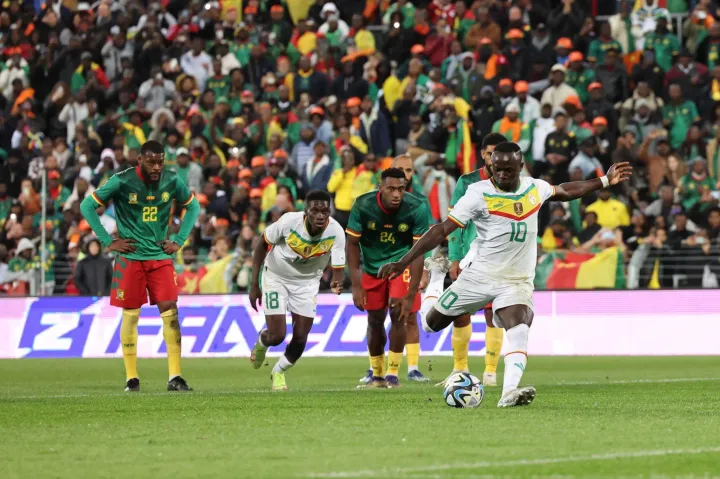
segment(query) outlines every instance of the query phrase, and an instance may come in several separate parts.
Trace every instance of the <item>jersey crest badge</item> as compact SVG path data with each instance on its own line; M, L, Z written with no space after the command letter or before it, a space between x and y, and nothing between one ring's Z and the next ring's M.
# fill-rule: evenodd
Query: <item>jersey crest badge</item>
M408 225L404 223L401 223L398 227L399 232L406 232L408 229Z
M375 221L369 221L367 224L368 229L373 230L377 229L376 228L376 225Z
M513 206L514 207L514 211L517 216L522 215L523 211L523 204L520 202L515 202Z
M309 255L312 251L312 247L310 246L306 246L304 249L304 255Z
M128 203L131 204L137 204L137 193L129 193Z
M536 205L538 201L536 197L532 194L528 196L528 200L531 205L534 206Z
M167 202L170 198L170 194L167 192L163 192L161 196L161 198L163 202Z
M116 299L119 300L123 301L124 299L124 290L120 289L117 289L116 294Z

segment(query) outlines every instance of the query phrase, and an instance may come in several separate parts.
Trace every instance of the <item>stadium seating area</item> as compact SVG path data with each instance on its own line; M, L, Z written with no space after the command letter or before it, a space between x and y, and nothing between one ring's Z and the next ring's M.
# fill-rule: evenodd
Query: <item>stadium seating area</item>
M394 155L408 153L416 162L412 190L428 196L436 222L444 219L457 176L482 166L479 148L482 137L495 130L521 145L525 153L526 173L555 183L596 177L616 161L629 161L636 171L630 184L590 198L545 206L541 215L537 288L716 287L720 263L720 4L715 0L466 0L380 0L296 0L192 1L101 0L97 2L8 0L0 8L0 294L108 294L112 279L110 264L80 213L79 202L117 171L136 165L139 146L150 138L165 144L167 168L174 168L196 194L203 208L196 228L177 258L178 279L182 293L221 293L246 290L250 277L250 254L263 229L286 212L301 209L304 194L311 189L326 189L334 195L334 215L344 226L354 198L374 188L380 172ZM116 225L112 204L100 216L108 231ZM171 236L180 224L178 218L170 226Z

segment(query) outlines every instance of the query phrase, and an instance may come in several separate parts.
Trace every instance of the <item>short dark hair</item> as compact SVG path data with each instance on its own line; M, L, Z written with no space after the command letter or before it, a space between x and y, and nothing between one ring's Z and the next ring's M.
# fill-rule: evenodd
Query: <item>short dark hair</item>
M497 132L493 132L485 136L482 141L482 149L486 149L489 146L495 146L505 142L507 142L507 138L503 135Z
M319 201L326 202L330 203L332 199L330 194L326 191L322 190L311 190L306 196L305 200L305 204L308 205L312 201Z
M383 171L381 175L381 180L386 180L384 179L391 178L402 179L407 180L407 179L403 170L399 168L392 168L392 167Z
M147 154L160 154L165 152L164 147L158 142L154 140L149 140L142 145L141 152L143 156Z
M497 145L494 151L496 153L521 153L521 149L520 146L513 142L506 141Z

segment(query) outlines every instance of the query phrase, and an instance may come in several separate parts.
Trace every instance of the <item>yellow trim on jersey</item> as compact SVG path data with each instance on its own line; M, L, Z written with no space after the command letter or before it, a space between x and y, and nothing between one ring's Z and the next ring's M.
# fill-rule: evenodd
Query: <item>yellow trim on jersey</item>
M97 203L102 206L106 206L106 204L98 198L94 190L91 194L92 197L96 202Z
M489 214L508 218L516 221L520 221L534 214L541 207L541 201L537 187L533 184L522 193L518 195L509 195L507 196L483 193L486 202Z
M272 243L267 239L266 232L263 232L263 238L266 243L267 244L273 246L274 246L274 243Z
M332 265L331 267L334 269L344 269L345 267L344 263L343 265Z
M450 214L449 214L447 218L457 224L459 227L464 229L466 225L457 219L455 218Z
M350 235L358 238L362 236L362 234L355 231L349 228L346 228L346 233Z
M311 241L304 238L296 232L291 230L285 243L298 255L306 259L314 257L322 256L329 253L335 241L335 236L320 239Z
M182 204L181 206L186 206L190 204L195 197L194 193L191 193L191 194L187 201Z

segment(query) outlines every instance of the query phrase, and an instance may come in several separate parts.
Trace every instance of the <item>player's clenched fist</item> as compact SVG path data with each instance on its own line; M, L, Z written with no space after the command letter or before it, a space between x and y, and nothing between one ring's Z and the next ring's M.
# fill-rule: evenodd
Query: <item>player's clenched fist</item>
M378 271L378 277L384 279L394 279L394 278L402 275L407 267L403 265L399 262L394 262L383 265Z
M353 302L356 308L357 308L361 311L365 311L366 297L366 293L360 284L357 286L353 285L352 292Z
M256 311L258 311L258 306L262 304L262 300L261 299L262 295L259 286L255 284L251 286L249 294L249 298L252 308Z
M175 254L176 252L180 250L181 246L173 241L165 240L159 243L159 244L165 253L169 255Z
M343 290L343 286L342 282L333 280L330 284L330 288L333 293L337 295L341 294Z
M112 241L112 243L108 247L109 250L114 252L121 253L132 253L136 251L135 245L136 241L133 239L128 239L118 238Z

